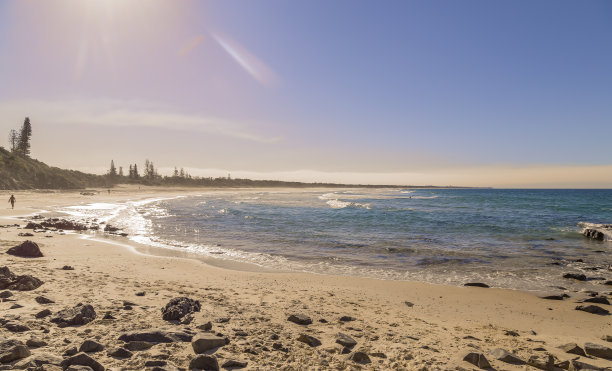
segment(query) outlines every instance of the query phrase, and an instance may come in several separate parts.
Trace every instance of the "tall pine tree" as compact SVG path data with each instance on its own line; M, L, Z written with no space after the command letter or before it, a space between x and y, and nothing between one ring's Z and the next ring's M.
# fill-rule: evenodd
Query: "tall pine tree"
M22 126L17 144L17 151L24 156L28 157L30 154L30 140L32 133L32 129L29 117L26 117Z

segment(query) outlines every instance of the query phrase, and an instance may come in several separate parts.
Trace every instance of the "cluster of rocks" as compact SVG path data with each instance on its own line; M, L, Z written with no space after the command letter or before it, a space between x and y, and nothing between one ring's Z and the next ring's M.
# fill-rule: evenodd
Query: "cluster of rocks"
M528 365L541 370L553 370L557 369L568 370L589 370L596 371L605 369L581 361L577 358L562 361L550 353L546 353L533 355L527 359L523 359L508 350L500 348L496 348L488 353L492 358L508 364L517 365ZM566 353L584 357L595 358L600 358L608 360L612 360L612 348L590 342L584 344L584 349L574 343L565 344L557 347ZM463 358L463 360L481 369L488 369L492 367L485 354L477 352L468 352ZM604 335L604 339L608 338Z
M86 223L76 221L62 218L45 218L41 216L35 216L28 221L24 229L31 229L35 232L45 232L50 231L54 232L56 231L60 232L67 231L83 231L90 230L95 231L100 230L102 223L98 224L96 219ZM104 232L111 234L122 236L127 236L128 234L124 232L119 228L106 223L103 229Z
M604 225L600 225L596 228L592 227L583 229L583 235L588 238L600 241L602 241L606 239L606 233L608 233L612 234L612 224L602 224Z
M33 290L41 286L43 282L37 278L30 275L16 275L10 271L9 267L3 266L5 267L0 267L0 290L5 290L28 291Z

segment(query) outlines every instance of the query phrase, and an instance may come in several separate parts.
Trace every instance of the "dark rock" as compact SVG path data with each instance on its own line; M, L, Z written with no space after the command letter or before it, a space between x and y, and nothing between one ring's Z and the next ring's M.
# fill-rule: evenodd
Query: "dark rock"
M282 343L276 342L277 343L273 343L273 349L285 352L288 352L288 349L285 347L283 347Z
M116 232L120 230L120 228L112 226L113 225L107 224L104 229L104 232Z
M66 349L63 354L64 356L69 357L74 355L78 353L78 349L74 346L73 346Z
M5 328L11 332L15 332L16 333L28 331L31 329L27 326L18 322L11 321L4 324L4 328Z
M299 341L305 343L310 346L312 347L316 347L321 345L321 343L318 339L306 334L302 334L296 339Z
M312 319L309 317L303 314L293 314L288 317L288 321L301 325L308 325L312 324Z
M5 299L13 296L13 295L10 291L6 290L7 291L0 292L0 299Z
M146 361L144 365L146 367L162 367L167 365L167 362L164 360L148 360L150 361Z
M576 343L570 343L559 346L558 348L569 354L574 354L582 356L586 356L586 355L583 349L579 347Z
M230 318L228 317L221 317L216 319L215 318L215 323L226 323L230 321Z
M104 371L105 369L101 364L94 359L88 355L84 353L79 353L70 357L61 362L61 366L65 369L70 366L79 365L83 366L87 366L96 371Z
M85 353L102 351L104 348L104 346L96 341L92 340L85 340L81 345L79 349L79 352L85 352Z
M489 288L490 286L484 283L474 282L470 283L465 283L464 286L473 287Z
M583 311L594 314L603 315L609 315L610 313L609 311L605 309L595 305L590 305L586 306L578 306L574 309L578 310Z
M506 350L499 348L497 348L490 352L490 353L492 357L503 362L516 365L521 365L526 364L526 362Z
M544 370L553 370L554 366L554 359L552 355L548 354L544 355L534 355L529 358L527 362L527 364L533 367Z
M603 371L606 369L599 367L595 366L576 360L570 360L569 363L568 371L583 371L581 370L588 371Z
M124 358L128 358L132 357L133 353L126 349L121 347L117 347L119 348L115 348L108 351L107 354L112 357L124 359Z
M205 331L208 331L212 329L212 324L209 320L209 322L196 326L197 329Z
M41 229L43 228L41 224L36 223L32 222L28 222L24 228L25 229Z
M68 265L64 265L62 268L62 270L74 270L74 267Z
M22 257L34 258L39 257L44 257L39 247L36 243L29 240L27 240L22 243L7 250L7 254Z
M186 315L196 312L199 312L201 308L200 302L186 297L177 297L170 300L162 310L162 318L168 321L175 320L179 320Z
M341 351L341 354L350 354L352 352L352 348L347 347L343 347Z
M356 351L356 352L351 353L348 358L348 359L360 364L367 364L371 363L371 361L369 357L366 353L360 351Z
M43 296L37 296L35 299L36 302L40 304L48 304L55 303L54 301Z
M18 309L23 307L23 305L16 303L12 305L9 309Z
M488 368L492 367L488 361L484 355L484 354L480 353L470 352L463 357L463 360L476 366L482 369Z
M549 295L540 297L543 299L552 300L564 300L565 298L564 294L562 295Z
M506 336L510 336L517 337L521 335L517 332L512 330L506 330L505 333Z
M248 363L247 361L240 361L231 359L229 360L228 360L222 364L222 368L242 368L247 367Z
M604 233L595 229L590 228L586 228L583 232L583 235L588 238L600 241L603 241L605 237Z
M404 304L409 307L413 307L415 305L411 302L407 301L405 301Z
M328 321L324 318L322 318L318 320L318 322L323 323L328 323Z
M585 346L584 347L585 351L588 355L612 360L612 348L611 348L601 345L593 343L588 343L588 342L583 345Z
M248 336L248 333L242 330L238 329L239 330L235 330L234 335L237 336L244 337Z
M200 354L205 352L208 350L220 347L226 345L226 342L224 338L213 335L206 333L202 333L204 334L199 334L194 337L192 341L192 345L193 349L196 354Z
M370 353L371 356L384 359L387 359L387 357L385 353L379 352L374 352Z
M128 332L120 335L118 339L125 342L138 341L144 341L152 343L160 343L185 342L191 341L193 336L184 332L176 331L171 331L160 329L150 329L148 330L140 330Z
M203 370L218 371L219 367L216 357L202 354L197 356L190 361L189 368L190 370L197 369Z
M610 335L604 335L600 338L603 340L608 342L612 342L612 336Z
M29 275L24 275L20 276L17 276L14 282L7 287L12 290L21 291L30 291L35 289L41 286L44 282L37 278Z
M52 323L56 323L60 327L75 326L84 325L92 321L96 318L96 314L94 308L90 305L79 304L72 308L62 310L56 313L50 320Z
M601 304L610 305L610 302L606 298L602 296L597 296L599 297L594 297L583 300L582 302L589 303L594 303Z
M139 292L138 292L134 295L139 296L145 296L145 292L143 291Z
M563 276L563 278L579 280L580 281L586 281L587 279L587 278L584 274L574 273L565 273Z
M83 231L88 229L86 225L73 221L64 219L56 218L50 218L40 223L41 227L50 229L54 228L60 230L68 230Z
M150 342L144 341L132 341L125 344L124 345L125 348L131 351L139 351L146 350L152 347L154 344Z
M357 343L353 338L347 335L342 333L338 333L335 342L339 344L351 348L349 347L354 347Z
M103 319L106 320L112 320L116 319L111 313L110 311L107 311L104 316Z
M26 341L26 345L30 348L37 348L42 347L47 345L47 341L46 343L44 340L37 338L31 338Z
M6 340L0 342L0 363L9 363L14 361L20 359L30 356L31 352L23 342L16 340Z
M355 321L356 319L356 318L349 316L342 316L339 320L339 321L344 322Z
M19 235L17 236L24 237L32 237L35 235L33 234L28 232L24 233L22 232L17 234Z

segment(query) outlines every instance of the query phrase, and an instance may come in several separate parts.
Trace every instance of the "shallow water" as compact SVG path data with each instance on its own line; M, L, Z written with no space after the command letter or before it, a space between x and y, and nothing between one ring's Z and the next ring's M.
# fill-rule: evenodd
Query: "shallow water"
M580 235L586 223L612 223L612 190L521 190L477 189L356 189L324 191L311 190L276 191L233 190L208 192L195 196L147 200L122 204L95 204L66 208L61 210L81 219L96 219L121 226L135 242L223 259L252 263L267 267L310 272L364 276L384 279L413 280L451 284L480 281L494 286L527 290L547 290L556 285L581 289L601 286L599 281L581 283L560 279L565 271L583 271L588 275L612 279L611 241L591 241ZM602 269L595 271L587 269L596 266Z

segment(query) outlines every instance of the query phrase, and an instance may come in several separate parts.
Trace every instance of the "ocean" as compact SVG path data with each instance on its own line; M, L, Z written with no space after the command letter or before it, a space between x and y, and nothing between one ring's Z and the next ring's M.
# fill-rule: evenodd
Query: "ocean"
M412 280L443 284L461 285L467 282L483 282L491 286L523 290L550 291L561 285L571 289L601 289L603 280L612 280L612 235L606 235L606 241L589 240L581 234L585 227L612 222L612 190L418 189L371 189L358 188L337 190L300 189L290 190L216 190L193 196L142 200L116 204L97 203L67 207L59 210L81 220L109 223L123 229L131 240L139 244L221 261L248 263L254 266L280 270L366 277L390 280ZM582 272L591 278L587 283L561 278L565 272Z

